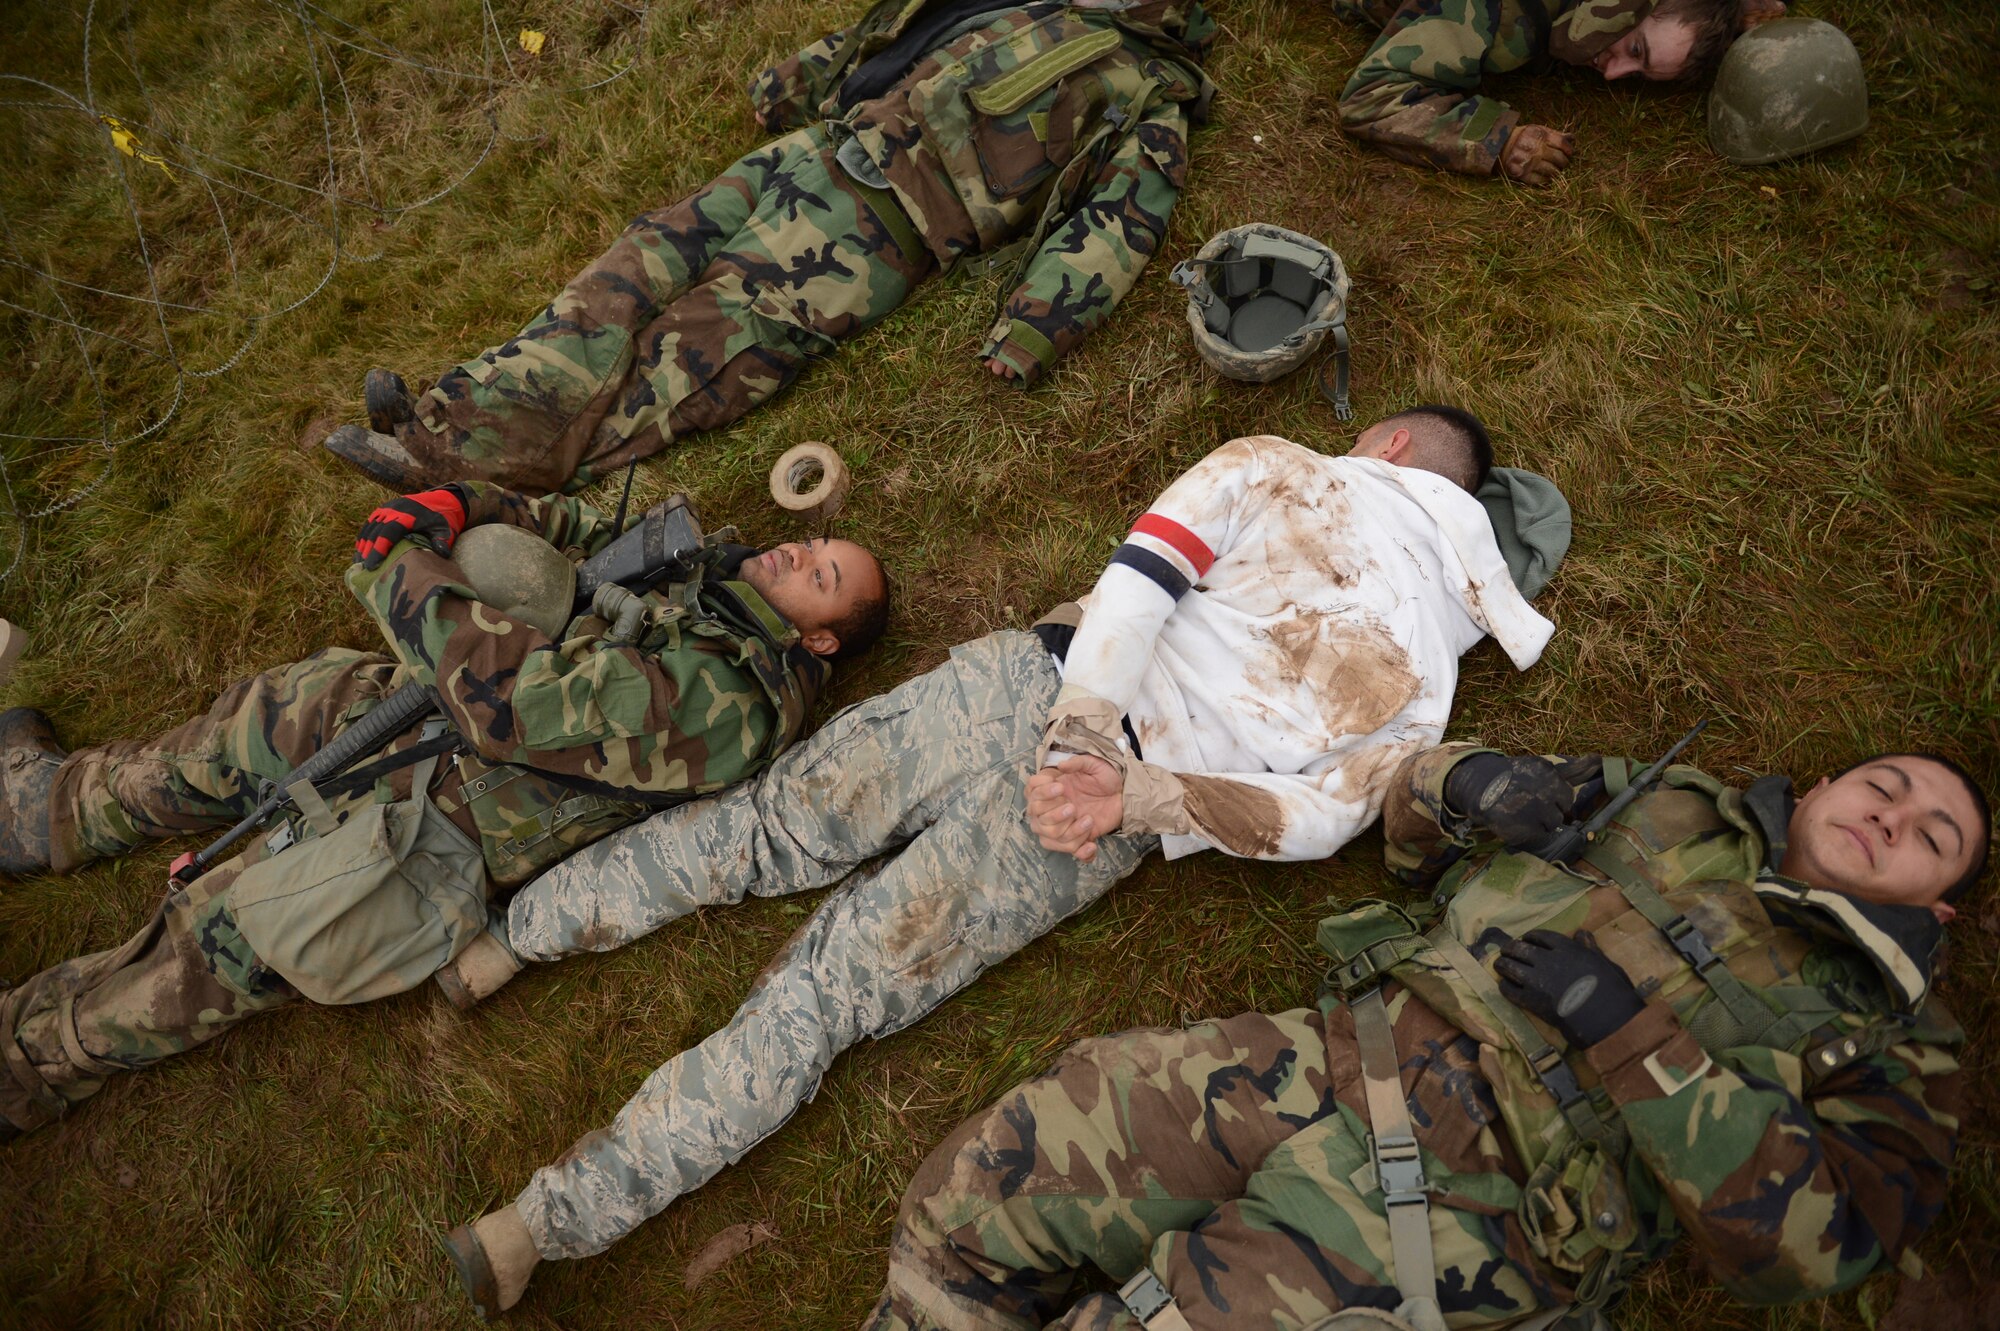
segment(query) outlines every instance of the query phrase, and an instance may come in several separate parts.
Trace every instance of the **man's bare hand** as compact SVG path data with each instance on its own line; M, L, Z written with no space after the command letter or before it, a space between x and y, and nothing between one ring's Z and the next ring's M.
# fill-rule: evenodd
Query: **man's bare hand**
M1079 755L1070 757L1057 766L1044 768L1029 778L1026 788L1029 825L1045 849L1073 855L1079 861L1087 863L1096 856L1096 838L1116 831L1123 821L1123 778L1117 768L1097 757Z
M999 357L987 357L984 362L987 368L995 375L1010 381L1017 379L1018 375L1013 366Z
M1509 178L1526 185L1540 187L1550 184L1558 173L1565 169L1575 148L1575 136L1543 125L1520 125L1510 133L1500 164L1502 172Z

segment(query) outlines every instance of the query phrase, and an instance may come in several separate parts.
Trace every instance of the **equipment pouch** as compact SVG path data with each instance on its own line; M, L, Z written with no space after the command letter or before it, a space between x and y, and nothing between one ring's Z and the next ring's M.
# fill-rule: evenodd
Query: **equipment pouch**
M1325 975L1325 988L1350 996L1374 986L1379 976L1423 948L1425 940L1414 917L1397 904L1381 899L1365 899L1350 911L1323 919L1317 927L1316 942L1333 961Z
M365 805L324 835L310 835L282 853L247 867L229 889L228 909L255 954L311 1001L332 1005L366 1002L414 988L460 954L487 923L484 867L480 849L424 795L431 762L420 768L413 798L399 803Z
M1615 1256L1633 1244L1639 1230L1618 1159L1595 1142L1580 1139L1574 1148L1551 1157L1532 1173L1524 1189L1518 1216L1534 1250L1559 1270L1583 1274L1576 1285L1580 1302L1592 1303L1591 1293L1609 1294L1606 1284L1619 1266Z

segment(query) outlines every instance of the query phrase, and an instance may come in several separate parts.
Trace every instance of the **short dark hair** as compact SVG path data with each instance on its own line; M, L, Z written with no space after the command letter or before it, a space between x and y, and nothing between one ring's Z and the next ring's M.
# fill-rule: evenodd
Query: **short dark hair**
M1484 483L1493 466L1493 449L1487 430L1477 416L1459 407L1427 403L1401 411L1385 419L1381 424L1409 429L1416 446L1409 464L1442 475L1472 493Z
M1675 82L1705 79L1715 69L1738 33L1741 23L1740 0L1659 0L1649 16L1688 24L1694 31L1693 40L1681 72L1675 78Z
M1929 762L1943 768L1959 781L1974 803L1977 823L1978 848L1966 872L1945 890L1940 901L1953 904L1971 890L1983 875L1988 865L1992 838L1992 817L1990 803L1985 792L1968 770L1949 757L1931 751L1895 751L1875 754L1861 759L1833 774L1830 780L1836 780L1862 767L1889 759L1904 758Z
M825 625L838 639L838 646L828 659L837 664L860 657L874 647L884 635L888 626L891 608L891 584L886 566L870 551L882 588L877 596L859 599L839 620Z

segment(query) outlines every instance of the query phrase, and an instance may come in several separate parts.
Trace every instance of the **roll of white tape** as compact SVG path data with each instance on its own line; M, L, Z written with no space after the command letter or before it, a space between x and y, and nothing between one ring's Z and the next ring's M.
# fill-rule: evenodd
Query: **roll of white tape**
M850 475L844 462L834 449L822 442L808 441L793 446L778 459L770 474L770 489L773 499L781 508L815 522L825 520L838 512L850 487Z

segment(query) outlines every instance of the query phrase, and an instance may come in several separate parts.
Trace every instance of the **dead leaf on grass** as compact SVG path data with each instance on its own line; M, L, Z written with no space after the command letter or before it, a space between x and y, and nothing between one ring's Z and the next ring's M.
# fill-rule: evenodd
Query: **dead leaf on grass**
M690 1289L694 1288L736 1257L763 1243L780 1238L780 1233L769 1222L760 1220L728 1226L712 1237L688 1263L683 1272L684 1283Z
M342 422L335 418L327 416L313 418L301 432L297 441L298 451L307 452L320 446L324 441Z

